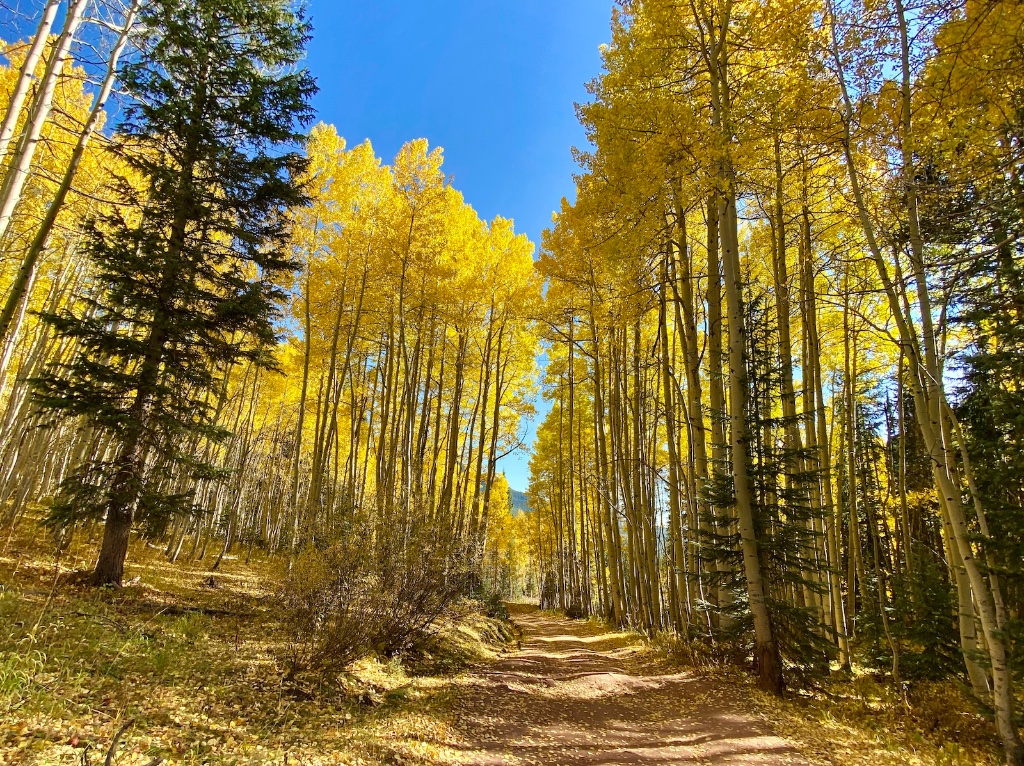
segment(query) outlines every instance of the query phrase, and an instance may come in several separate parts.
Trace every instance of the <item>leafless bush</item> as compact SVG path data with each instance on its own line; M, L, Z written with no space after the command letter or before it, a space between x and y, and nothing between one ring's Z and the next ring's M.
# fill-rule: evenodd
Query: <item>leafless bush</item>
M375 524L351 525L339 539L323 549L309 549L300 556L282 590L281 595L291 636L292 672L307 669L326 671L339 670L358 658L372 654L391 657L413 649L428 635L432 626L452 602L465 592L469 581L468 556L446 543L447 536L427 524L411 529L383 529Z

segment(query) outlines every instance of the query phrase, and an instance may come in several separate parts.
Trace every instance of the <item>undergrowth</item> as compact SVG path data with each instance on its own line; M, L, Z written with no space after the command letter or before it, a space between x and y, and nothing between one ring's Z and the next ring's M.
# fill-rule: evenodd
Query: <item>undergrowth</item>
M993 725L966 689L955 681L917 682L905 686L902 692L863 673L851 676L836 673L813 686L789 692L781 698L758 691L751 676L739 671L741 663L732 647L724 646L713 647L701 641L684 641L661 635L651 643L652 652L663 661L746 687L760 715L781 735L796 743L804 756L814 763L841 766L992 766L1001 763L998 739Z
M289 631L273 587L281 575L280 563L247 564L227 558L212 579L206 562L170 565L158 550L136 543L129 557L128 587L116 590L89 588L82 581L95 541L84 540L56 562L45 554L45 535L26 526L22 538L8 542L0 556L0 763L11 766L103 764L116 731L123 729L112 763L121 766L144 766L162 758L165 764L418 764L459 762L462 744L444 721L450 686L444 676L497 653L510 637L505 623L488 618L479 602L463 601L444 614L416 654L388 659L364 658L331 673L290 673Z

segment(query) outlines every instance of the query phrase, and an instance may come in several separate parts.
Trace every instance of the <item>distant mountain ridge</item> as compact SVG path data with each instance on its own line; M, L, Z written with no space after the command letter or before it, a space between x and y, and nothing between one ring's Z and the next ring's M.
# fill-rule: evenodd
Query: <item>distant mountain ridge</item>
M516 515L520 512L529 513L532 511L526 493L511 489L510 490L513 514Z

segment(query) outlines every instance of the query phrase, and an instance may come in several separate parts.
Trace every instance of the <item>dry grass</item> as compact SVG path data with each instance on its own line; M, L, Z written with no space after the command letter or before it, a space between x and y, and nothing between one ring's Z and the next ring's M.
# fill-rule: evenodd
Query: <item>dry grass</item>
M779 699L757 692L754 700L764 717L770 718L778 731L799 744L807 756L817 763L835 766L994 766L1002 762L995 730L991 722L979 712L977 705L954 682L918 684L912 687L906 701L891 688L863 676L854 680L832 680L816 694Z
M891 685L881 684L864 674L851 678L837 674L820 688L779 698L757 691L753 677L734 666L715 660L710 652L697 645L685 646L680 642L665 640L654 643L650 651L662 661L686 666L699 673L729 682L751 701L757 712L778 734L792 741L810 762L824 766L994 766L1002 762L995 727L971 697L954 681L939 683L917 683L909 687L905 698Z
M444 721L451 687L443 676L414 676L399 662L360 661L345 673L328 677L306 675L288 681L287 633L276 610L272 586L280 572L277 564L224 559L210 586L209 562L169 565L158 550L136 543L130 555L127 580L134 583L119 591L93 589L81 584L96 541L81 541L58 561L46 555L47 537L27 524L19 537L8 541L0 554L0 762L12 766L44 764L102 764L115 733L131 720L121 739L113 762L122 766L148 764L161 757L168 764L300 764L457 763L464 747ZM417 658L417 670L448 673L496 651L504 637L500 628L468 607L446 619L429 651Z

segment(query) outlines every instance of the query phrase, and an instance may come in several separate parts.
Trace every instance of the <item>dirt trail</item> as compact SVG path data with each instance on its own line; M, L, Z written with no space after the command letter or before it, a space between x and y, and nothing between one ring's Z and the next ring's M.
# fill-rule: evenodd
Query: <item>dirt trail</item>
M746 711L735 689L688 673L659 669L641 660L635 640L591 624L556 617L520 606L512 615L524 632L521 650L471 675L456 704L456 722L464 738L474 746L467 762L481 766L513 764L543 764L547 766L615 766L619 764L711 764L789 766L807 765L788 742L769 733L766 726Z

